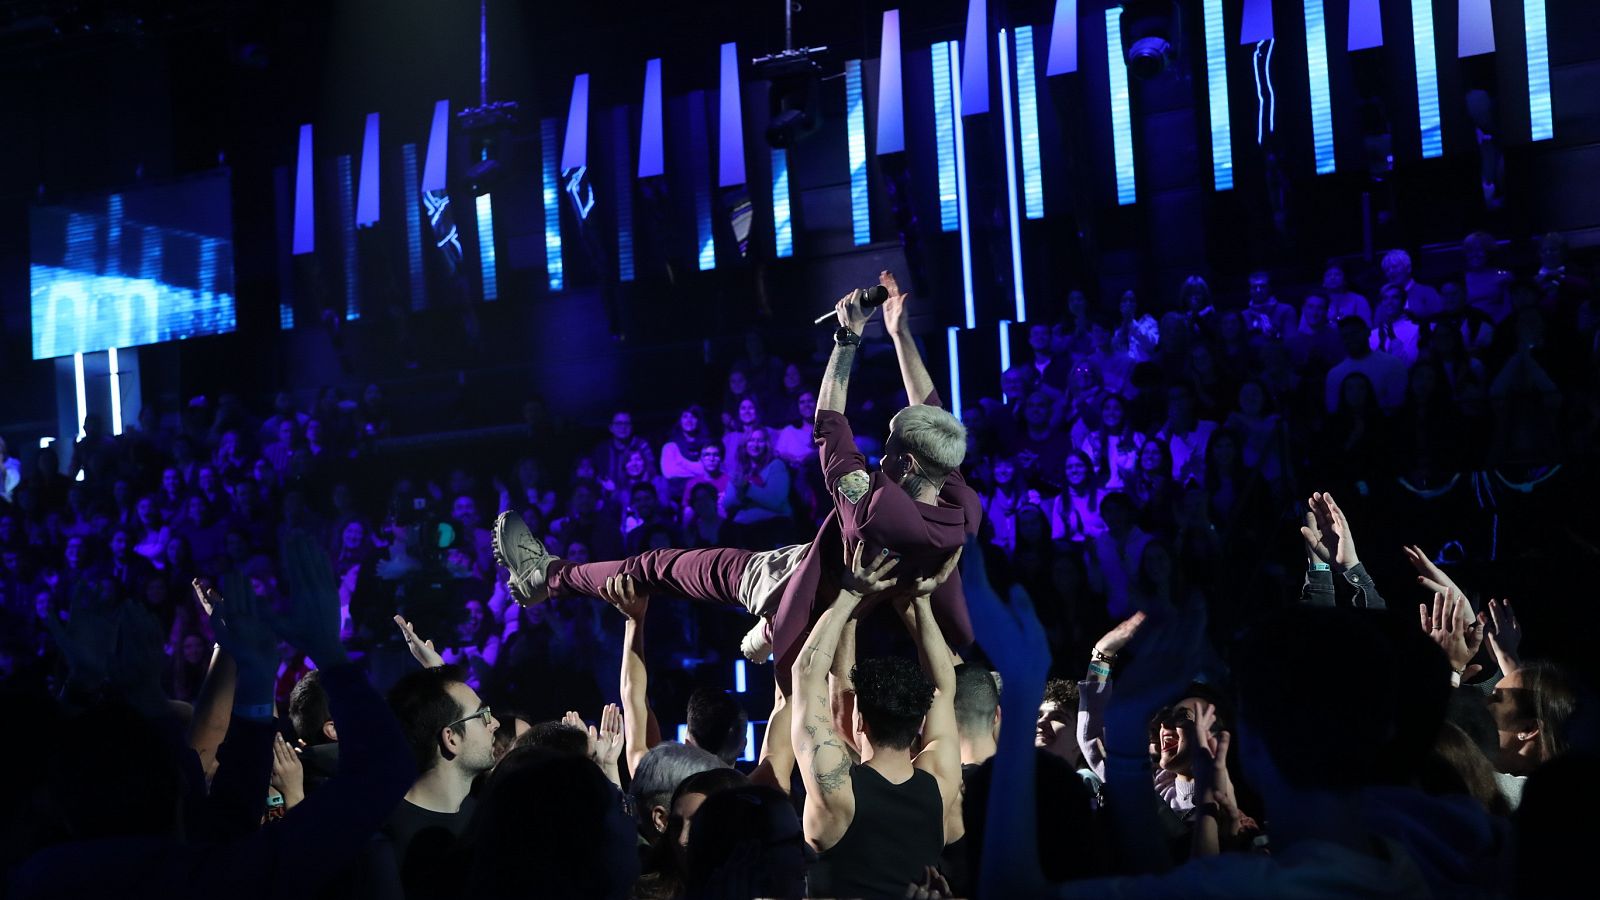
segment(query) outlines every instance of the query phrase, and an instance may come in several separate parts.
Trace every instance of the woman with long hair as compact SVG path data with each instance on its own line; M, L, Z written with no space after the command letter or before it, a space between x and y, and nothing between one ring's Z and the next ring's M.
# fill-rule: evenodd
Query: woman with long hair
M769 428L765 426L761 409L756 399L752 396L746 396L738 401L735 415L729 424L723 438L725 453L724 459L735 463L744 456L744 450L748 435L753 431L759 430L765 433L769 444L775 443L774 436Z
M756 427L748 431L735 471L724 494L724 507L730 517L731 523L746 533L745 543L765 546L768 540L787 533L787 525L792 515L790 500L790 477L787 465L774 454L765 428Z
M703 476L704 470L699 461L701 449L712 439L702 408L698 405L690 405L682 410L676 424L669 431L661 450L660 461L661 475L667 479L668 496L679 497L690 479Z
M1127 414L1125 400L1120 395L1108 394L1100 403L1100 427L1090 433L1078 448L1090 461L1099 479L1107 490L1121 490L1137 467L1139 452L1146 440L1145 436L1135 430Z
M982 497L984 518L993 528L993 543L1009 555L1015 550L1016 532L1016 513L1020 506L1029 501L1030 492L1023 475L1010 457L999 457L994 460L991 467L992 489Z
M1178 497L1178 486L1173 478L1170 452L1165 441L1151 436L1141 448L1138 467L1128 482L1127 492L1140 509L1139 526L1149 533L1170 534L1175 525L1175 504Z
M1064 466L1064 490L1052 501L1050 513L1052 539L1079 543L1096 538L1107 529L1098 507L1105 492L1095 477L1092 461L1082 451L1072 451L1067 457Z

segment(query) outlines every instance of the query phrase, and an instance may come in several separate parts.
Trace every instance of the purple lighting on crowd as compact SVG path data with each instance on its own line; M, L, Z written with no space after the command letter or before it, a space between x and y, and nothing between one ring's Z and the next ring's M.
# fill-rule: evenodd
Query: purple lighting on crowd
M661 59L657 58L647 62L642 110L638 175L641 179L664 174L663 127L661 80Z
M1051 76L1076 72L1078 67L1077 40L1077 0L1056 0L1045 76Z
M1349 22L1347 51L1351 52L1383 46L1383 36L1380 0L1350 0L1349 9Z
M300 127L295 178L295 191L292 254L297 255L315 252L315 226L314 209L312 124L304 124Z
M448 129L450 114L449 99L437 101L431 125L429 141L426 150L421 186L422 193L442 192L446 190L447 182Z
M745 183L746 179L741 111L741 95L738 63L737 44L730 42L721 45L720 62L718 187L730 187Z
M989 109L987 19L986 0L969 0L965 41L967 54L962 63L960 88L962 116L987 113Z
M883 13L880 58L876 153L881 155L905 150L899 12L897 8Z

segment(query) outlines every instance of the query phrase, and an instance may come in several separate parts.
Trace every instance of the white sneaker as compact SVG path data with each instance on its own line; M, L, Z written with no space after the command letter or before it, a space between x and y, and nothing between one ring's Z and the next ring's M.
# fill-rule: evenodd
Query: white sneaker
M760 618L757 622L741 640L741 651L747 660L756 664L763 664L770 661L773 651L770 619Z
M512 511L505 511L497 518L492 535L493 559L509 571L508 586L513 597L523 606L535 605L549 598L549 592L546 572L550 562L557 558L546 549L542 542L533 536L520 515Z

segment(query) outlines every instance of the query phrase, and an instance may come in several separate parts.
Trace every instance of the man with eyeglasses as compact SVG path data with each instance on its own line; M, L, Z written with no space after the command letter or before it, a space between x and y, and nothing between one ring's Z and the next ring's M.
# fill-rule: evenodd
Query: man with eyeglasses
M656 464L652 449L646 441L635 433L632 414L625 410L618 410L612 415L609 426L609 438L600 442L589 455L595 465L597 477L615 484L623 484L628 480L625 469L629 455L636 451L642 453L646 462L647 474L655 475Z
M388 694L389 705L400 722L420 774L369 849L366 883L372 885L372 896L417 898L443 896L449 888L451 850L471 820L476 802L468 795L475 779L495 766L494 735L499 725L488 707L464 681L464 673L458 667L443 666L411 672L399 680Z

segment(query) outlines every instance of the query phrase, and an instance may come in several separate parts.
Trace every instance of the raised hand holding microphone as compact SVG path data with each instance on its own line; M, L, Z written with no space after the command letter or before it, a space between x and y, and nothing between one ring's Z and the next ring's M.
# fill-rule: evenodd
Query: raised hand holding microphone
M853 291L840 301L840 304L851 303L862 313L859 321L863 325L870 316L870 310L882 305L889 297L889 290L880 284ZM837 314L837 304L836 309L815 319L813 324L822 324ZM849 325L859 333L860 328L841 318L839 323Z

